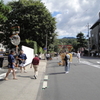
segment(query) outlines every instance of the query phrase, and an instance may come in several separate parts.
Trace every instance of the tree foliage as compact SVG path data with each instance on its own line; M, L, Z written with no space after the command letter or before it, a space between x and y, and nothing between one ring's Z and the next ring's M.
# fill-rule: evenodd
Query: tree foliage
M10 12L11 8L11 7L4 4L2 0L0 2L0 43L3 42L5 37L3 27L4 29L3 25L6 21L8 18L7 19L7 14Z
M0 2L0 24L1 24L7 20L7 15L11 9L12 8L6 5L5 6L2 0Z
M45 45L46 34L48 34L48 44L51 43L53 43L54 39L54 38L56 35L55 31L56 27L56 23L55 18L53 18L49 11L47 9L42 2L38 1L28 0L21 0L17 1L9 2L8 5L9 6L12 8L11 12L9 13L7 17L8 19L5 23L3 27L4 27L5 35L6 39L10 37L12 33L11 27L16 26L20 26L20 34L19 34L21 38L22 42L23 41L26 39L30 40L35 41L37 42L39 46L44 47ZM52 37L52 39L49 38ZM9 42L8 40L7 42Z
M55 39L55 41L52 47L54 48L52 49L56 52L60 52L63 48L59 48L59 45L72 45L74 51L78 50L77 49L77 42L76 38L72 39L66 39L68 38L64 39Z
M86 47L87 46L87 42L83 33L81 32L79 33L78 33L76 37L77 37L77 39L78 45L77 43L79 49L81 47Z

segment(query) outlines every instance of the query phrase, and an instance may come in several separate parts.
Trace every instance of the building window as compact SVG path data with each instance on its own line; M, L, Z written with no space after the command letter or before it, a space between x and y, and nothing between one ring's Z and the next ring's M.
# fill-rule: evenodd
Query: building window
M92 37L94 37L94 34L92 34Z

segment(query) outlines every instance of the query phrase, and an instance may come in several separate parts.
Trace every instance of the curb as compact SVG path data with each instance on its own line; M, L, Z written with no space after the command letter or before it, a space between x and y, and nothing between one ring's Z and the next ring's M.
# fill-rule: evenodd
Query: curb
M0 80L4 79L4 78L6 75L6 73L2 73L4 74L0 74Z
M0 80L4 79L4 78L6 75L6 73L2 73L1 75L0 73ZM15 73L16 72L19 70L15 69ZM13 72L11 70L11 73L9 75Z

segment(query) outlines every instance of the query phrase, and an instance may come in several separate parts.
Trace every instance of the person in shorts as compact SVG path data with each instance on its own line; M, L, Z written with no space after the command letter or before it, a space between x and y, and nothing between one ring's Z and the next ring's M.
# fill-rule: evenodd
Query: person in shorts
M7 71L6 75L4 79L7 80L9 79L7 78L9 74L11 71L12 70L13 79L17 79L15 73L15 68L16 64L15 66L15 60L14 56L15 52L13 51L11 51L9 56L8 57L8 73Z
M21 50L19 55L18 56L19 62L19 66L22 74L22 69L24 69L25 74L26 72L25 65L27 57L26 54L24 54L23 50Z
M32 65L33 65L34 71L34 78L37 79L38 73L38 67L40 59L39 58L37 54L36 54L32 61L30 69L31 67L32 69Z

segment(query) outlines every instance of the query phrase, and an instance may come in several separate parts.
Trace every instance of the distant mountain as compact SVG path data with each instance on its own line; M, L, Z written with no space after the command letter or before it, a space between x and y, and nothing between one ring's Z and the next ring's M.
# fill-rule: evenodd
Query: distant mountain
M64 37L61 39L75 39L75 37Z

